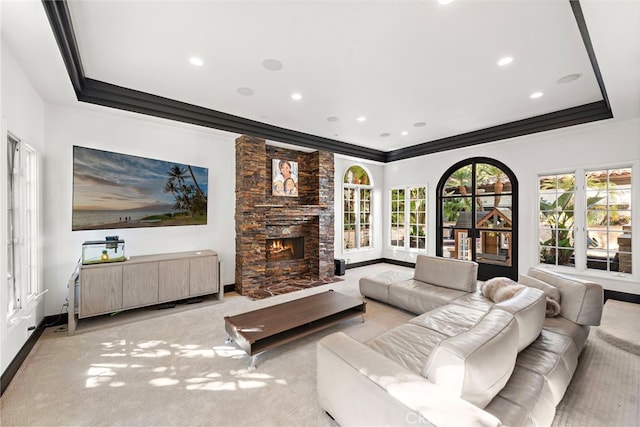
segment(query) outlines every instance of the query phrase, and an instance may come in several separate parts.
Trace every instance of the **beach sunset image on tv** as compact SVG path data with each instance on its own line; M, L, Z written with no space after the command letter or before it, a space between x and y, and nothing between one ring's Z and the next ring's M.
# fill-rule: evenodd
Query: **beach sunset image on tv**
M86 230L186 225L202 225L207 223L208 170L207 168L81 147L73 146L73 201L72 230Z

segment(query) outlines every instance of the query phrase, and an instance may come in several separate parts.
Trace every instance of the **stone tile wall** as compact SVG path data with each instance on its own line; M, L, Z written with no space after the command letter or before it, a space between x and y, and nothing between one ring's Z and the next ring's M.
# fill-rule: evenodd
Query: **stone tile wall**
M241 294L252 293L275 283L304 278L311 280L326 280L334 277L334 162L332 153L324 152L307 153L268 145L260 138L244 135L236 139L236 253L235 288ZM273 196L271 187L272 171L272 159L282 159L298 162L298 197ZM301 236L305 236L305 260L266 262L266 238Z

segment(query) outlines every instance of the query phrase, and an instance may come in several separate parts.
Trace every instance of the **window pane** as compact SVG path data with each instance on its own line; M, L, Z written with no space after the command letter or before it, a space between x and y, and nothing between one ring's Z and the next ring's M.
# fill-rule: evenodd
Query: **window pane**
M470 193L471 185L471 178L472 169L470 164L459 169L450 175L450 177L448 178L443 190L443 196L458 195L466 195Z
M498 167L493 165L480 163L476 165L476 190L477 194L487 194L496 195L496 201L499 202L500 195L503 193L511 193L511 184L509 179L505 173ZM499 203L495 203L490 206L498 206Z
M574 188L576 176L569 174L562 175L547 175L539 178L539 244L540 262L548 264L561 265L575 265L573 246L573 230L575 218L574 206L575 198Z
M507 266L511 266L511 232L480 231L480 238L477 245L476 260L486 263Z
M586 195L587 251L587 268L607 271L632 273L631 258L631 210L632 202L631 171L630 167L621 169L603 169L586 171L585 176L587 187Z
M360 166L354 165L349 168L345 173L343 179L343 183L350 184L371 185L371 181L369 176L365 169Z

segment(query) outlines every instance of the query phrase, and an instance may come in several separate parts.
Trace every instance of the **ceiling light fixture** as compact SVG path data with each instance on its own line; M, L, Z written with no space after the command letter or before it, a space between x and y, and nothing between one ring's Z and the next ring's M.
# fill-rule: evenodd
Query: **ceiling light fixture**
M291 98L294 100L300 100L302 99L302 95L301 94L296 92L291 95Z
M362 116L358 117L356 120L359 122L364 122L366 121L366 117Z
M569 74L562 77L556 81L556 83L561 84L573 82L581 77L581 73L572 73L574 74Z
M250 88L245 87L241 87L237 89L237 93L244 96L250 96L254 95L254 91Z
M204 61L200 58L196 57L191 57L189 60L190 63L195 66L202 66L204 65Z
M531 99L536 99L541 97L545 94L542 92L539 91L532 93L530 96Z
M263 67L271 71L278 71L282 69L283 68L283 64L279 61L275 59L265 59L262 63Z
M498 66L505 66L513 62L514 58L510 56L506 56L498 60L497 63Z
M407 131L403 131L402 130L401 135L404 136L408 135L409 132Z

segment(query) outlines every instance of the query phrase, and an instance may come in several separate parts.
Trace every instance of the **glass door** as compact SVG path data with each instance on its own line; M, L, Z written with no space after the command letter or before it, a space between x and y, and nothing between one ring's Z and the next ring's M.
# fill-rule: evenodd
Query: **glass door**
M478 276L480 280L501 276L517 279L517 232L516 228L517 214L517 182L512 172L503 164L495 160L487 158L473 158L458 163L445 172L438 185L438 226L437 235L438 243L436 253L439 256L476 261L479 265Z

